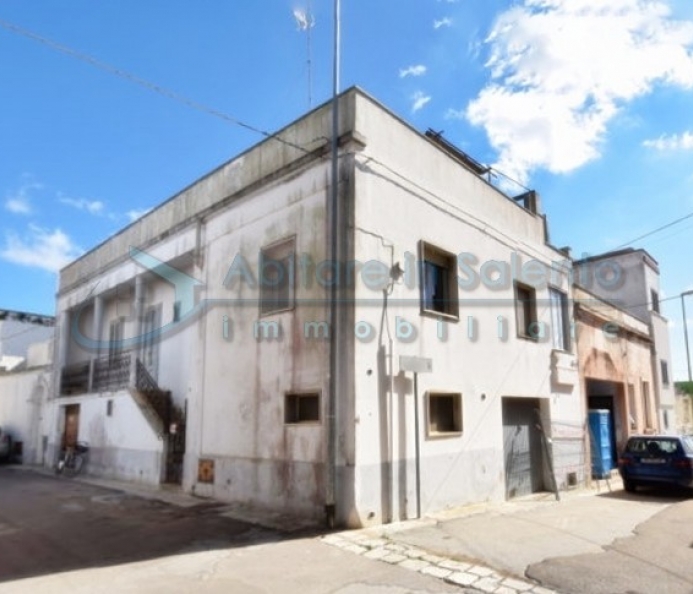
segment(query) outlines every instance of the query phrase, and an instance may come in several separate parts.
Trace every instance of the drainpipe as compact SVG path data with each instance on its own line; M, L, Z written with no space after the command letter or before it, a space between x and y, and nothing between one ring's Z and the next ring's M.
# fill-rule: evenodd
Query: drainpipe
M93 355L90 359L89 376L89 391L94 392L94 385L96 361L101 355L101 345L103 318L103 297L100 295L96 295L94 299L94 316L92 332L93 338L96 342L97 346Z
M338 368L340 359L338 355L339 341L338 333L339 317L337 307L340 291L340 282L339 269L334 265L340 261L340 247L342 243L342 225L340 225L338 183L339 179L338 154L339 117L338 106L339 81L340 11L340 0L334 0L334 52L333 75L332 124L331 153L331 180L330 197L328 209L330 222L330 257L335 275L330 291L330 348L327 423L327 476L325 508L327 526L332 528L336 521L336 504L337 478L336 474L337 452L336 394L338 386Z
M137 276L135 280L134 312L135 324L135 332L134 336L140 339L142 332L142 322L144 303L144 282L142 276ZM137 362L141 346L138 339L131 352L129 387L137 387Z

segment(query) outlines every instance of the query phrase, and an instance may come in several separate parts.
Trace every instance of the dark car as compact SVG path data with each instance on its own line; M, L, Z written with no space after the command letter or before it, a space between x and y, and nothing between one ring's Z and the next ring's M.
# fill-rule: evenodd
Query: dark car
M619 470L626 491L633 492L640 485L657 485L666 484L693 488L693 436L634 436L629 439L623 452L619 458L618 463Z

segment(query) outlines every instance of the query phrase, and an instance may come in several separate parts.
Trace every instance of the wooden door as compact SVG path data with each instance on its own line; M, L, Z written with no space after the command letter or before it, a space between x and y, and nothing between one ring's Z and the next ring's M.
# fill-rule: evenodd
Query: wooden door
M73 447L76 445L78 438L79 425L80 405L76 404L72 405L65 406L65 418L63 438L63 448L68 447Z

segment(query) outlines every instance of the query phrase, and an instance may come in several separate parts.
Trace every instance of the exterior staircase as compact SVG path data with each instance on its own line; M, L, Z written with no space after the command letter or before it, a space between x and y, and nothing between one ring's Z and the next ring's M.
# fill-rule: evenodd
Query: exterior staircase
M160 388L139 358L136 362L136 381L135 386L130 388L131 395L140 408L145 418L160 440L170 434L172 426L181 424L183 420L183 411L172 403L171 392Z

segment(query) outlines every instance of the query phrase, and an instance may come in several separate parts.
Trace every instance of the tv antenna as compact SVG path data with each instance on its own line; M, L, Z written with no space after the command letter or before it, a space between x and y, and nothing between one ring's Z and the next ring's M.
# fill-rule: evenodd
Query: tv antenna
M299 8L294 9L293 14L297 24L299 31L305 31L307 43L307 55L308 91L308 107L312 108L312 36L311 31L315 24L315 19L312 13L310 0L309 0L305 9Z

